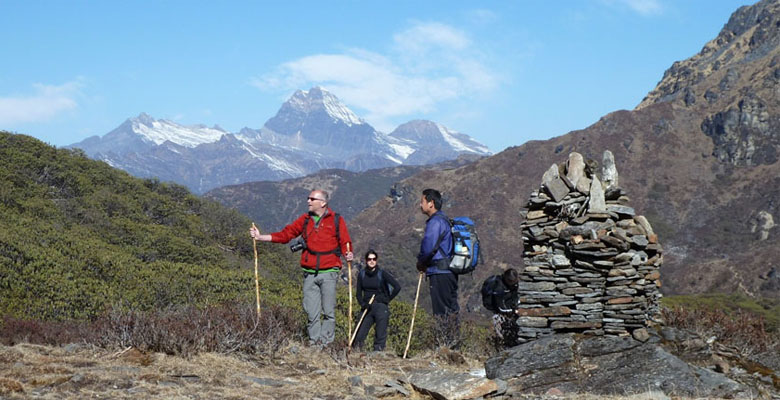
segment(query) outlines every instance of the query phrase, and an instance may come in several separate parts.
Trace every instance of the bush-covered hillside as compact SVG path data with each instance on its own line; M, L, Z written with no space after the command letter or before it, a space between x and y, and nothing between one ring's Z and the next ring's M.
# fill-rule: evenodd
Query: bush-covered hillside
M27 136L0 132L0 299L0 314L23 318L57 320L95 316L110 306L143 310L181 304L202 305L240 297L254 298L254 274L251 267L253 255L252 243L247 234L251 222L245 217L216 203L197 198L182 186L135 178L102 162L90 160L79 150L58 149ZM262 256L261 269L265 277L264 286L278 287L284 275L280 267L289 256L281 253L281 247L260 246Z
M9 343L26 340L48 343L68 342L76 337L98 344L121 333L122 340L141 347L174 353L203 350L218 351L199 337L203 329L186 327L208 320L208 326L225 328L214 337L243 335L257 353L255 336L265 333L261 328L293 329L280 335L290 339L305 334L305 315L301 309L301 282L298 265L299 253L291 254L286 246L259 243L261 299L265 312L258 328L237 313L233 318L197 319L193 306L207 316L230 310L254 307L255 297L252 242L248 235L250 219L217 203L194 196L183 186L136 178L99 161L89 160L80 150L58 149L30 137L0 131L0 306L0 338ZM409 303L393 302L394 317L389 346L397 352L403 350L412 307ZM435 343L428 316L419 312L413 349ZM346 343L347 286L339 288L337 315L337 339ZM185 349L176 347L189 340L193 342Z

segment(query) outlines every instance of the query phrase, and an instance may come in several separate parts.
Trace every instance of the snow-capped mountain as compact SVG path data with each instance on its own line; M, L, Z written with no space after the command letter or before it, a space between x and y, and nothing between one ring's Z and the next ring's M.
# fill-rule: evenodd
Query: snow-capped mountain
M458 155L465 153L486 154L490 153L488 148L465 134L451 130L440 124L425 120L414 120L401 125L389 134L390 137L415 143L415 150L404 159L404 164L427 164L457 158Z
M378 131L358 117L332 94L319 87L315 87L308 91L297 91L282 106L275 116L268 120L255 136L245 133L248 141L254 140L261 143L270 143L330 158L335 162L341 161L345 164L339 167L356 171L368 169L360 165L366 162L373 168L402 164L408 155L414 151L414 143L401 139L392 138Z
M167 141L184 147L193 148L201 144L217 142L224 134L230 133L217 126L210 128L202 125L188 126L183 126L167 120L156 120L145 113L141 113L138 117L126 120L124 123L101 138L96 135L78 143L82 146L73 145L73 147L81 147L89 152L113 152L126 153L132 151L137 151L165 143Z
M298 90L281 106L280 110L259 129L245 128L236 133L230 133L217 126L210 128L202 125L184 126L168 120L157 120L144 113L127 120L118 127L102 137L95 136L70 146L82 149L90 156L141 177L154 177L183 184L198 194L219 186L262 180L279 180L306 175L324 168L339 168L355 171L405 164L426 164L455 158L461 154L489 155L488 149L465 134L453 131L433 122L417 120L401 125L389 135L378 131L355 114L334 95L318 86L306 91Z

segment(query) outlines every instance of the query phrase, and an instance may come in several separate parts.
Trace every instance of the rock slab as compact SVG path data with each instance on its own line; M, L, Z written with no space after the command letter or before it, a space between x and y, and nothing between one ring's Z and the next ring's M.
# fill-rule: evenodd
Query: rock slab
M500 388L499 382L479 376L475 376L467 373L460 373L444 370L431 371L427 370L414 371L410 373L406 380L416 390L425 394L429 395L438 400L443 400L474 399L484 397L491 393L498 392Z
M566 392L608 395L622 395L645 392L649 390L660 392L670 396L711 397L730 398L755 396L749 388L711 370L689 365L659 345L660 339L656 336L644 343L629 337L605 336L590 336L570 334L556 334L510 348L487 360L485 364L486 376L491 379L499 378L507 382L509 393L525 393L544 394L548 389L557 388Z

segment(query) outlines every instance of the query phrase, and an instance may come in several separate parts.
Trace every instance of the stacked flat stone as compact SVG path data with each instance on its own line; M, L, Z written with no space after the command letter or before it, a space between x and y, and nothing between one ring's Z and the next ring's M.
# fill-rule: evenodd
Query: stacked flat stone
M524 269L521 273L518 327L519 341L523 342L557 332L579 332L596 335L646 335L645 328L659 312L660 288L660 268L663 259L661 246L647 219L628 206L629 199L620 187L612 153L605 150L600 171L593 167L587 167L580 153L571 153L566 163L552 166L544 175L540 189L533 192L524 211L525 221L521 226L524 249Z

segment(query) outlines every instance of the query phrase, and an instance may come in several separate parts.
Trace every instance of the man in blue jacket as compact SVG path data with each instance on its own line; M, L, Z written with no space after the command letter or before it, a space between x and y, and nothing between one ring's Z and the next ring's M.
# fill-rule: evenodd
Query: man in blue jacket
M429 283L433 315L443 320L446 345L452 347L456 345L459 328L458 319L459 308L457 291L458 287L458 276L448 269L453 252L453 241L449 219L441 210L442 200L440 192L433 189L425 189L422 193L420 204L421 211L428 216L417 262L417 270L426 273Z

